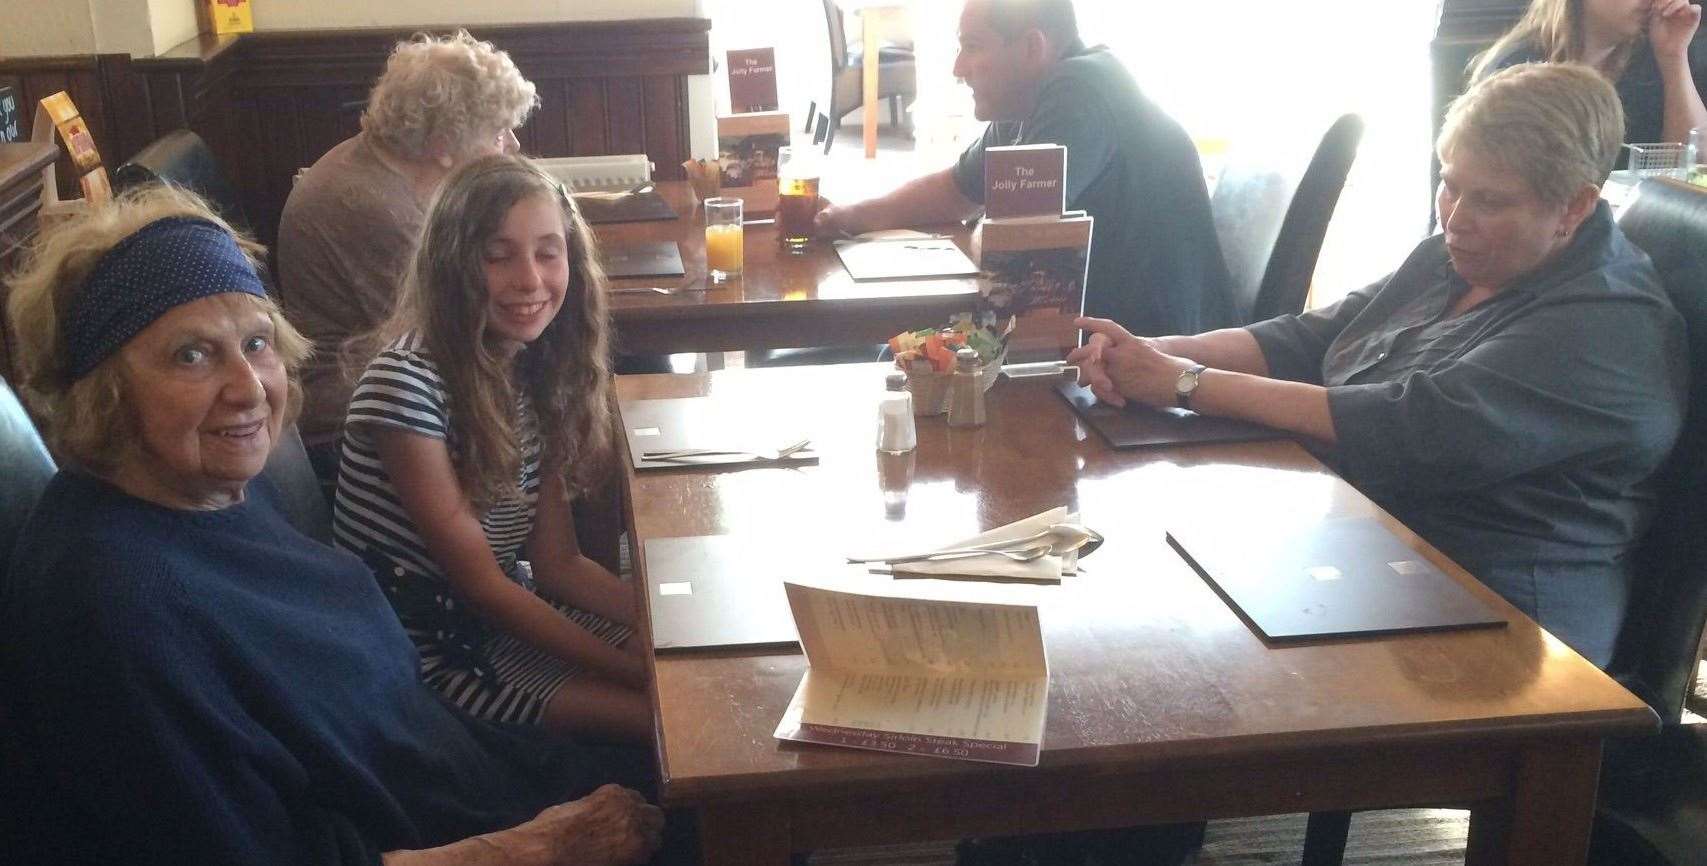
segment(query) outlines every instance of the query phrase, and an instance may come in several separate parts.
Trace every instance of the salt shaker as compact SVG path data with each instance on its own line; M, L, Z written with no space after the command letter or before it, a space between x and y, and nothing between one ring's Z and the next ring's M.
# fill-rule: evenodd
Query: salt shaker
M878 450L893 454L911 452L916 446L916 433L911 395L906 389L906 377L902 371L897 370L889 372L886 379L886 390L880 401L877 446Z
M963 347L956 352L956 367L951 377L947 424L952 427L971 427L982 426L986 420L984 393L980 379L982 371L977 352L969 347Z

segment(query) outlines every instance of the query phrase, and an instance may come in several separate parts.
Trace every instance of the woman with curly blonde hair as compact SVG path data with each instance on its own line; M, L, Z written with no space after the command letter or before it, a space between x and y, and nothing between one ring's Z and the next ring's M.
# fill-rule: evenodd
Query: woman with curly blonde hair
M582 554L577 544L569 499L601 478L610 458L608 327L603 284L590 233L561 185L526 159L497 154L468 163L450 176L435 201L396 312L370 341L373 350L347 412L335 510L336 541L368 562L420 651L423 678L459 706L485 718L540 725L554 731L641 742L650 737L651 722L642 649L631 636L637 601L632 589Z
M372 331L390 312L424 222L427 205L446 176L472 158L519 150L514 132L538 103L534 88L505 53L461 30L448 36L419 35L397 45L371 93L361 120L362 132L327 151L295 184L281 217L278 242L279 279L285 310L319 350L304 368L305 406L299 426L318 473L329 480L336 470L336 440L351 391L338 355L345 341Z

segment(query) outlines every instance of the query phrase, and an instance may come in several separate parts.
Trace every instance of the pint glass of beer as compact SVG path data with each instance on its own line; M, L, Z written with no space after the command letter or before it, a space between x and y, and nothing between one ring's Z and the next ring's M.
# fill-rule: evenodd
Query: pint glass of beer
M802 148L784 146L779 149L778 165L779 195L776 222L779 241L792 253L802 253L813 235L814 218L818 208L819 164L815 157L816 151L810 147Z

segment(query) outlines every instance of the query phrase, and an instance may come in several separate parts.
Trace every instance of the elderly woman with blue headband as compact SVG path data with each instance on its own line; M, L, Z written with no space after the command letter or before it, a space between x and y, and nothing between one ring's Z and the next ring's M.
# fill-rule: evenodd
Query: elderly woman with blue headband
M9 740L22 744L21 862L509 864L618 864L643 862L659 845L663 815L632 790L604 783L601 753L555 748L453 709L418 681L415 651L363 563L300 536L283 518L261 471L297 403L294 371L307 347L267 297L255 270L258 252L189 193L155 188L134 193L46 236L12 285L11 312L19 328L23 393L47 424L48 439L64 463L24 529L0 596L0 678Z

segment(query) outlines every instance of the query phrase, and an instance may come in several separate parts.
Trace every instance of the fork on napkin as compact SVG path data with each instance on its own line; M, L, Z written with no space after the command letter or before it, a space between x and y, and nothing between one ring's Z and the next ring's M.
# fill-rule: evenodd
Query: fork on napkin
M691 461L697 458L717 458L742 457L757 461L783 461L797 455L810 456L809 448L811 443L810 438L803 438L774 450L725 449L705 448L688 448L659 451L643 451L640 456L644 460L651 462ZM713 462L729 462L720 459Z
M877 573L888 573L897 578L979 579L1047 583L1058 583L1063 576L1077 573L1078 549L1059 554L1050 553L1027 561L1019 561L997 554L956 556L939 560L919 560L875 565L871 570ZM1005 549L1017 549L1036 542L1036 537L1056 524L1082 525L1078 514L1063 506L932 549L893 554L897 559L935 550L963 550L967 548L1001 546Z

